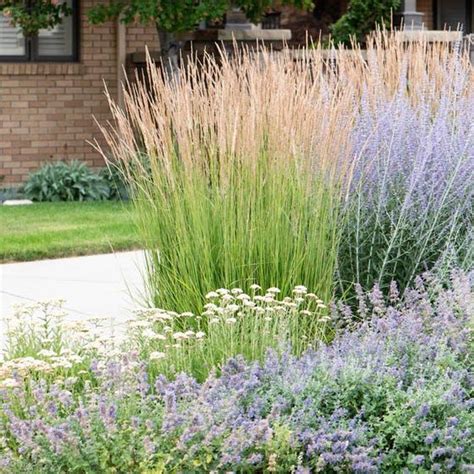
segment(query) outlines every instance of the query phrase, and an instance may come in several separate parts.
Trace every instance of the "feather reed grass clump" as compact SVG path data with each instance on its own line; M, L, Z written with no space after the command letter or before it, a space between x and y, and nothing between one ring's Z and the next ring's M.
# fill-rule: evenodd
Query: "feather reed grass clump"
M206 57L202 63L192 60L175 79L164 78L152 63L148 63L149 89L141 81L130 86L125 92L124 110L111 102L115 123L113 129L102 128L114 156L119 159L132 183L140 230L148 253L148 284L153 305L177 311L197 311L203 305L202 295L218 287L240 287L247 291L254 282L266 287L278 286L288 296L294 286L303 283L325 301L331 297L338 239L338 210L343 177L347 172L339 158L347 153L347 136L354 118L347 112L355 99L353 90L323 79L323 71L308 67L309 60L296 64L288 54L277 55L265 50L255 54L248 50L234 57Z
M384 104L396 102L412 108L412 122L420 113L428 130L423 139L432 140L428 125L437 112L441 99L463 101L473 90L466 78L474 79L468 58L444 43L429 45L422 40L406 43L396 33L378 32L368 39L367 50L325 50L318 46L294 51L272 52L264 47L239 50L232 55L187 60L175 77L165 77L149 59L147 78L125 85L123 108L109 96L114 124L101 127L107 143L131 184L141 234L147 252L147 276L150 304L176 311L197 311L203 303L202 295L217 287L241 287L246 291L254 282L266 287L277 286L287 295L295 285L304 285L327 302L333 294L336 266L341 290L347 293L360 278L369 289L375 283L402 278L402 288L414 274L423 270L427 253L437 235L426 213L431 235L418 246L407 245L405 240L392 239L393 224L387 210L370 201L372 195L365 187L380 164L392 167L392 161L378 162L374 157L390 151L385 140L380 140ZM386 188L397 203L397 178L402 189L412 189L410 174L392 172L394 186L386 186L383 173L377 174L375 189ZM388 269L394 258L405 259L413 246L415 254L407 257L414 265L403 268L403 275ZM366 245L371 233L380 233L380 217L387 223L378 249ZM444 242L428 255L430 265L446 247ZM403 211L398 226L407 226L413 214ZM449 129L451 107L445 107L441 112ZM354 243L354 232L363 229L367 237ZM370 209L370 219L356 211ZM378 261L386 262L382 278ZM413 143L404 145L406 151L414 149ZM443 207L443 215L449 215L449 209ZM411 167L408 159L403 168Z

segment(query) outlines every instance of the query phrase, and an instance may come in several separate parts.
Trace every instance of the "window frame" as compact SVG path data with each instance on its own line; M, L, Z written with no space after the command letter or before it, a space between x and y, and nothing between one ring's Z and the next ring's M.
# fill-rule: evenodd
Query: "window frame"
M23 36L25 44L25 55L0 55L0 63L74 63L79 62L79 31L80 19L79 0L72 0L72 11L71 15L72 19L72 54L68 55L54 55L50 56L38 54L38 44L39 40L38 35L27 37Z

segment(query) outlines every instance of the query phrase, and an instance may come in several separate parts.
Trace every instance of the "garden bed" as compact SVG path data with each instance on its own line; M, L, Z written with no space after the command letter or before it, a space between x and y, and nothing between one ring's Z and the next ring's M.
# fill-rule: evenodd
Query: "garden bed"
M8 361L0 366L0 429L3 437L0 447L0 472L157 472L341 472L463 472L474 459L472 377L469 370L470 339L469 332L473 295L467 275L454 271L447 291L434 276L426 275L401 299L393 287L390 306L380 299L377 289L360 296L363 322L355 328L345 324L355 317L345 307L333 308L331 318L320 314L322 304L302 287L295 288L294 299L282 298L274 287L248 296L239 289L211 291L206 309L198 315L151 309L139 313L129 321L126 333L115 337L104 336L105 323L95 319L73 323L64 321L61 308L51 303L27 307L10 320ZM297 355L278 343L289 321L301 322L313 317L321 327L330 326L338 333L329 345L310 343ZM257 353L240 356L243 346L251 348L250 328L257 339ZM264 351L262 336L275 347ZM201 324L207 332L197 330Z
M60 305L45 302L24 308L7 321L7 346L0 372L0 472L159 473L203 472L382 473L470 472L474 463L472 350L474 242L473 237L474 151L472 66L465 54L441 44L405 43L380 31L367 44L367 54L341 55L335 65L311 48L296 62L264 50L258 63L250 52L184 66L178 80L153 72L147 84L137 83L125 97L125 108L111 103L114 120L102 127L108 152L124 175L134 203L138 232L146 250L145 276L147 304L114 329L101 318L68 322ZM83 224L97 230L105 220L98 217ZM77 224L72 231L80 243L85 234Z

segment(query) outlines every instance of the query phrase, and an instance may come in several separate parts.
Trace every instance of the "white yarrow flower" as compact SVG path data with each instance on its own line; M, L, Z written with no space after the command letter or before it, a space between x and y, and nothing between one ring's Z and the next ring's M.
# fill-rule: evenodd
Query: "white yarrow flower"
M249 307L250 308L255 307L255 303L252 301L248 300L244 300L243 303L243 304L245 307Z
M154 351L156 352L151 352L149 357L150 359L150 360L154 361L162 359L166 357L166 355L164 352Z
M38 352L39 357L40 356L45 357L54 357L57 355L54 351L46 349L43 349Z
M244 293L242 293L237 296L237 298L238 300L243 301L250 300L250 296Z
M281 292L280 288L272 287L268 289L267 290L268 293L273 293L277 294Z
M142 333L143 336L147 338L152 339L156 336L156 334L152 329L146 328Z
M0 388L15 388L19 386L20 385L18 381L12 378L7 378L1 381L0 382Z

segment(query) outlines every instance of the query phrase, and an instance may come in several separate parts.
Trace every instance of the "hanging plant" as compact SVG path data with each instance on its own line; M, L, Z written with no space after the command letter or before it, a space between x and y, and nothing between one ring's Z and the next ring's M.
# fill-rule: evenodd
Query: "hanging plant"
M60 24L64 16L68 16L72 13L72 9L64 2L60 0L32 0L28 1L22 0L8 0L0 1L0 12L9 19L11 25L21 29L25 37L36 35L40 29L51 29Z

